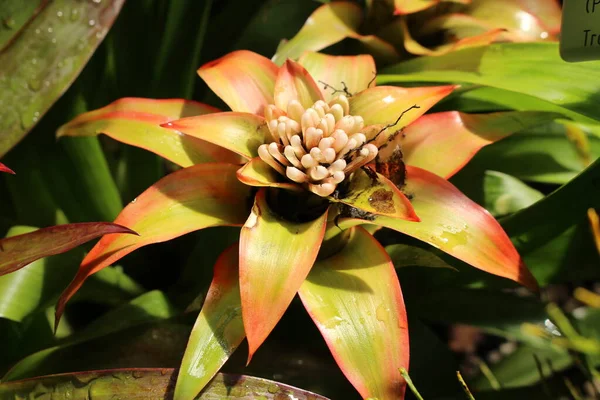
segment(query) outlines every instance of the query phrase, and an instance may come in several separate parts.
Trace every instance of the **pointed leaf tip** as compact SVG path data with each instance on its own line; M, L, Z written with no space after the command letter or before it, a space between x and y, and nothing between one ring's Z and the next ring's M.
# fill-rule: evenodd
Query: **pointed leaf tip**
M247 216L246 202L251 188L240 183L236 176L237 165L215 163L213 164L201 164L179 170L161 179L135 199L120 214L114 222L128 226L138 232L140 236L105 236L94 247L82 262L76 276L62 294L57 305L56 315L58 320L64 310L65 305L90 275L114 263L126 255L144 246L167 241L191 232L213 226L241 226Z
M495 218L486 210L471 200L445 179L418 167L408 166L406 184L404 191L412 196L411 203L421 220L418 224L378 215L373 223L398 231L423 241L477 268L489 273L510 279L523 285L536 292L538 287L534 277L525 266L520 256L509 238Z
M390 257L374 237L361 227L355 227L351 232L350 240L340 252L328 258L318 261L301 287L299 293L301 301L321 333L341 370L363 398L402 399L405 391L405 383L400 374L400 367L409 368L409 345L407 316L399 282Z
M246 112L259 115L263 114L264 107L273 103L273 92L278 69L274 63L265 57L247 50L239 50L230 53L218 59L203 65L197 72L210 88L214 92L230 107L232 111Z
M173 130L165 129L161 125L181 118L219 112L216 108L195 101L180 99L157 99L135 98L130 97L119 99L101 108L81 114L57 130L57 137L68 136L92 136L103 134L123 143L150 151L182 167L186 167L196 164L217 161L234 163L240 161L238 156L220 147L199 139Z
M4 172L9 173L15 175L13 174L17 174L16 173L5 165L1 163L0 164L0 172Z
M349 98L351 114L362 116L366 125L393 124L393 129L398 130L414 122L437 103L455 90L457 85L407 88L395 86L383 86L371 87Z
M287 221L273 211L266 201L266 189L260 189L256 196L254 207L240 234L240 285L242 304L242 314L249 347L248 363L255 352L274 328L291 302L315 261L323 239L327 222L327 212L315 220L302 223Z
M203 140L231 151L238 154L243 157L250 159L258 156L258 147L271 137L264 118L260 116L243 112L221 112L192 117L184 118L161 125L161 127L178 131L190 136Z
M175 400L194 399L197 395L211 380L243 340L245 336L242 319L238 269L239 263L238 258L239 244L235 243L221 254L216 262L214 270L214 276L202 307L191 333L179 372L174 395Z
M512 111L483 114L468 114L455 111L449 111L424 115L404 129L401 135L397 135L390 144L379 153L380 159L385 161L392 156L398 144L402 150L403 161L408 165L419 167L448 179L458 171L483 147L522 130L546 123L561 117L560 114L547 112Z
M288 103L292 100L296 100L300 102L304 108L310 108L317 100L324 100L321 91L315 81L308 71L300 64L288 58L283 66L279 69L274 90L274 100L277 107L283 110L287 110Z
M105 222L97 223L78 223L61 225L44 228L26 234L14 236L0 240L0 276L13 272L25 266L38 259L57 254L63 253L86 242L101 236L111 234L138 234L132 230L122 225Z

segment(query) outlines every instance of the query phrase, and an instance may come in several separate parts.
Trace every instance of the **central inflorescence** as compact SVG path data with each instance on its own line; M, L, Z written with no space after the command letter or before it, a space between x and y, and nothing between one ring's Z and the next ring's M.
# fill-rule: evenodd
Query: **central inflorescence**
M365 126L363 117L349 115L349 102L346 96L340 95L328 103L321 100L314 103L311 107L306 109L296 100L289 101L286 112L271 104L265 108L265 118L274 141L260 146L258 150L260 158L284 176L322 197L330 196L339 184L349 177L352 172L370 162L378 155L378 147L374 144L368 143L366 135L362 132Z

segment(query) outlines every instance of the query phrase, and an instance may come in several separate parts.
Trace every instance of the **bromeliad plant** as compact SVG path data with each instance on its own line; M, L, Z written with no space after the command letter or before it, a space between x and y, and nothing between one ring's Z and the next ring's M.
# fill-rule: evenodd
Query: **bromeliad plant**
M355 39L363 49L374 55L380 64L385 64L416 55L440 55L463 48L485 45L497 41L529 42L533 41L556 40L560 29L561 11L560 6L556 0L401 0L366 1L366 6L362 8L354 2L338 1L323 5L312 14L297 35L280 46L274 59L277 64L288 58L298 58L304 50L318 51L347 38Z
M126 207L114 222L136 231L140 235L111 235L103 237L82 262L79 272L58 301L57 322L66 304L87 277L143 246L172 239L189 232L215 226L241 226L240 243L224 251L216 263L213 281L188 343L176 387L175 399L191 399L201 391L246 336L250 359L281 318L297 293L320 331L341 369L363 398L402 399L406 386L399 369L409 367L409 350L406 314L399 282L388 254L362 224L384 226L420 239L477 268L513 280L535 290L537 285L501 227L489 213L466 197L446 180L466 163L479 148L510 133L491 129L487 135L473 134L473 127L486 128L487 118L504 118L502 114L477 117L453 112L422 115L453 90L454 86L411 88L374 86L375 62L369 55L337 57L308 52L297 62L288 59L280 68L264 57L248 51L238 51L203 66L198 72L204 81L233 111L223 112L193 101L125 98L96 111L83 114L61 128L58 135L93 135L101 132L123 142L148 149L183 167L157 182Z

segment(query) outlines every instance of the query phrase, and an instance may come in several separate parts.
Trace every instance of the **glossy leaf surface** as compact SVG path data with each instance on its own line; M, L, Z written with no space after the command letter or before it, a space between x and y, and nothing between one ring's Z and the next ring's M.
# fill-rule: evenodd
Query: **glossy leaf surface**
M26 267L6 275L0 276L0 317L20 322L27 316L45 306L48 307L55 298L70 280L75 272L79 261L83 255L83 250L76 255L69 254L36 260ZM8 237L34 232L37 228L22 226L15 226L8 231L7 236Z
M397 135L395 139L388 148L392 150L395 144L401 145L404 163L427 170L445 178L449 178L466 164L480 148L503 138L516 132L560 118L560 114L537 112L515 112L480 114L468 114L457 112L445 112L426 115L420 118L406 128L401 135ZM389 150L383 149L380 156L384 161Z
M198 70L198 74L217 95L234 111L263 115L264 107L274 102L273 97L277 68L270 60L258 54L243 50L230 53L221 58L206 64Z
M180 99L159 100L140 98L122 98L100 109L81 114L58 130L57 136L88 136L103 133L121 142L151 151L183 167L187 167L198 163L214 161L229 162L239 161L238 157L220 147L174 130L160 127L160 125L185 117L214 113L218 110L210 106L197 102Z
M507 235L497 221L484 209L469 199L446 180L425 170L408 166L407 171L407 182L403 190L409 197L416 213L420 219L418 223L378 216L372 223L393 229L423 241L475 267L490 273L516 281L533 290L537 290L537 283L525 266Z
M409 221L419 221L419 216L415 212L408 198L397 188L395 184L381 174L377 174L376 177L371 177L361 169L355 171L349 183L348 191L344 195L338 199L333 199L350 206L374 215L382 215Z
M276 64L281 65L288 59L297 59L306 51L318 51L338 42L347 37L355 35L362 19L362 12L359 6L348 2L334 2L336 3L326 4L318 8L310 17L298 33L291 39L282 45L278 50L273 59Z
M392 0L395 7L395 14L410 14L418 12L434 6L438 4L443 1L452 1L462 3L467 3L471 0Z
M185 118L164 124L162 126L208 142L234 152L248 159L258 156L257 148L265 142L270 136L265 120L261 117L252 114L239 112L223 112Z
M300 186L290 182L281 182L282 178L274 169L258 157L252 159L237 171L237 178L243 183L250 186L261 187L276 187L291 190L303 190Z
M291 100L297 100L305 109L310 107L318 100L323 100L321 92L315 81L308 71L300 64L292 60L287 60L283 66L279 70L276 81L274 91L274 100L277 107L282 110L287 110L288 104Z
M238 269L238 260L239 246L236 244L224 251L216 262L213 279L200 313L192 330L183 359L178 376L174 399L178 400L193 399L210 381L245 337L242 316Z
M379 243L364 229L356 227L348 244L338 253L331 257L317 262L299 292L301 300L325 339L329 348L341 369L363 398L394 399L403 398L405 384L399 368L408 368L409 357L408 324L400 286L391 260Z
M370 55L348 56L332 56L324 54L312 52L306 52L300 57L299 62L310 74L317 83L321 91L324 98L327 102L331 100L336 96L343 93L346 87L349 94L355 94L362 91L375 84L376 68L374 60Z
M119 224L105 223L81 223L60 225L41 229L33 232L15 236L0 240L0 276L17 270L40 258L63 253L98 237L109 234L136 234L132 230Z
M326 225L327 213L310 222L297 222L287 221L273 211L267 202L266 189L261 189L257 195L250 215L243 227L240 236L240 285L244 325L249 345L249 360L275 326L291 302L315 261L323 239Z
M600 69L596 63L580 64L567 63L560 59L557 43L503 43L482 47L465 49L437 57L422 57L395 65L384 70L378 78L378 83L397 83L409 81L432 82L461 82L484 85L529 95L560 106L579 115L600 120L600 111L593 106L595 95L600 89ZM542 63L545 67L545 72L541 75L537 68ZM586 76L586 79L573 81L572 76Z
M3 381L8 381L33 377L42 374L55 373L64 359L75 347L109 335L121 332L127 329L141 325L165 320L176 316L181 312L173 306L163 292L155 290L143 294L113 309L90 323L76 335L66 339L61 343L36 352L27 356L14 365L3 377ZM105 347L102 351L108 351Z
M249 188L239 183L235 175L237 166L226 164L201 164L177 171L160 180L127 206L116 219L117 223L130 227L140 234L134 240L116 237L105 237L94 247L83 261L76 277L62 295L57 307L57 317L61 315L65 304L88 276L111 264L140 247L169 240L197 230L213 226L232 225L241 225L247 216L246 205Z
M502 29L491 29L475 35L461 38L454 43L442 45L434 49L430 49L422 45L413 38L404 19L394 23L399 25L399 28L402 32L404 48L410 53L416 55L439 56L464 48L482 46L488 45L496 40L506 30ZM452 14L444 18L431 19L431 23L427 24L425 29L432 30L442 30L447 29L445 23L450 19L458 19L470 21L475 26L469 26L465 29L471 34L478 31L488 29L481 22L476 20L469 16L461 14Z
M485 208L491 212L493 216L501 216L511 214L526 208L543 199L544 195L539 191L532 188L516 178L496 171L486 171L484 178L484 190Z
M408 125L416 120L426 112L434 105L453 91L457 86L422 87L418 88L405 88L389 86L372 87L350 98L350 114L363 117L366 125L385 124L394 124L402 114L402 118L392 127L396 130ZM417 108L410 108L417 105Z
M557 236L575 223L578 219L583 218L589 208L600 208L600 185L598 181L600 170L600 160L597 160L574 179L533 205L503 220L502 225L514 242L520 252L528 252L546 243ZM554 216L550 219L546 218L550 214ZM556 214L555 210L561 210Z
M571 129L571 122L561 121L530 128L513 135L491 146L484 148L471 160L467 173L473 173L478 170L492 170L505 173L526 181L556 184L565 184L574 178L588 166L592 160L600 157L600 138L590 131L587 125L579 129L579 124L573 125L575 129Z
M79 398L87 398L90 393L99 398L125 398L133 400L165 399L173 397L173 384L177 371L171 368L140 368L136 369L122 369L72 373L41 377L33 379L0 384L0 396L7 397L29 397L33 392L37 396L51 396L56 399ZM270 400L275 400L283 398L293 398L299 400L327 400L325 397L280 383L260 378L222 374L218 374L201 395L193 398L205 400L230 399L248 399L252 398Z
M21 23L20 29L14 29L10 39L3 38L0 53L0 64L2 68L0 75L0 103L3 109L3 116L0 122L0 156L4 154L26 135L29 131L74 81L106 34L123 5L124 0L108 0L100 3L90 2L79 3L74 0L41 1L37 9L29 3L20 6L18 14L19 21L13 20L11 15L3 15L4 25L9 27L8 32Z

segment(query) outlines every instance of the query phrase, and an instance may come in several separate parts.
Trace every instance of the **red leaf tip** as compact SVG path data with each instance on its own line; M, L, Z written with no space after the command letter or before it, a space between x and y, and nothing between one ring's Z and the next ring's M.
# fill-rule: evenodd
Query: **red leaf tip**
M138 236L140 236L140 234L133 230L125 226L117 224L112 224L116 229L115 228L115 232L111 232L111 234L132 234Z
M12 170L6 166L4 164L0 163L0 172L4 172L15 175L17 174Z

